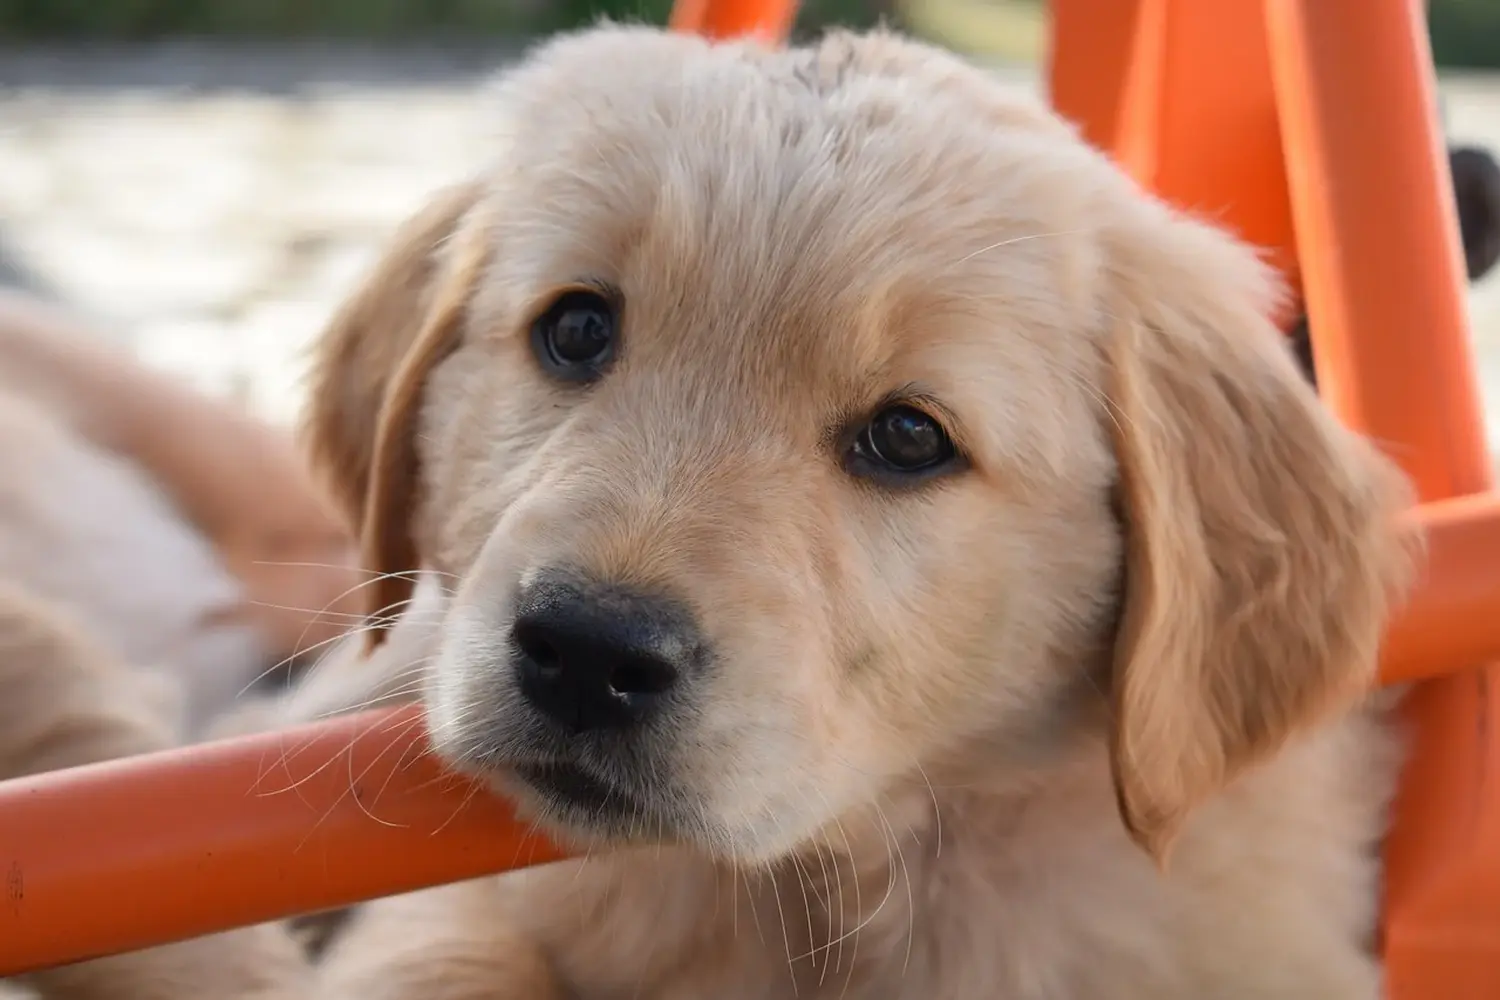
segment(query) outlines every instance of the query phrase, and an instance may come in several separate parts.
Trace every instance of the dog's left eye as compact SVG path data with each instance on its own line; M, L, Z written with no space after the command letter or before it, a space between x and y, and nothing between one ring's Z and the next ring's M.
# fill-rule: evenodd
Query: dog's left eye
M575 290L563 294L535 321L532 333L533 348L540 363L549 374L567 381L592 381L600 376L614 355L617 338L617 315L613 304L604 296L592 291Z
M903 474L915 474L935 470L955 460L957 456L955 446L939 422L928 414L910 405L902 404L888 407L878 412L859 433L853 444L851 457L861 464L881 472Z

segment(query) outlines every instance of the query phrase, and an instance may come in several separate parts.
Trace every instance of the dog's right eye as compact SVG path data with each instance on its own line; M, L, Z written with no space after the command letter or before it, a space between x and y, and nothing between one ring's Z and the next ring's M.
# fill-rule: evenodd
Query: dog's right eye
M604 295L592 291L574 290L562 294L532 325L532 347L544 371L561 380L581 382L591 381L601 376L614 356L617 339L617 309Z
M848 456L849 468L857 474L902 479L928 476L949 469L958 459L958 452L947 432L934 417L910 405L900 404L886 407L875 414L854 439Z

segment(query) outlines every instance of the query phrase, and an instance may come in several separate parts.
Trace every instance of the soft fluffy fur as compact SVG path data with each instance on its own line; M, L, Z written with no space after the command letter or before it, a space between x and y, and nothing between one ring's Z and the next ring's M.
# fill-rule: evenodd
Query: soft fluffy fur
M376 606L398 610L424 567L435 606L394 626L407 651L380 650L364 681L394 695L419 670L436 748L457 766L491 777L558 836L589 847L587 859L374 904L352 923L323 962L320 996L404 1000L498 997L1376 998L1377 844L1396 767L1391 734L1365 698L1389 604L1406 579L1413 541L1395 525L1409 492L1394 469L1320 407L1268 320L1276 287L1250 250L1146 197L1048 112L1015 103L985 76L943 53L887 35L835 35L814 47L781 51L607 27L548 43L503 82L494 157L412 220L324 337L313 389L311 438L384 581ZM518 584L555 565L670 595L690 607L714 654L684 709L650 739L609 754L587 740L559 751L514 688L507 637ZM889 490L849 477L834 444L892 392L916 392L945 417L970 467L915 489ZM528 324L562 290L583 280L613 284L625 301L623 354L591 388L549 383L530 353ZM636 823L569 813L506 770L544 752L570 754L641 802Z

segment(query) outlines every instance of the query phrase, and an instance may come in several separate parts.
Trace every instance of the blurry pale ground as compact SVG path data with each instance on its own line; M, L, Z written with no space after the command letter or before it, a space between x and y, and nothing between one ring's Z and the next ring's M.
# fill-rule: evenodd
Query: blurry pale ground
M299 406L303 351L339 298L351 288L387 233L435 187L458 177L485 155L485 130L475 86L509 53L470 51L222 47L176 44L132 49L0 51L0 237L59 294L135 344L146 359L215 392L230 394L271 419L288 420ZM1500 77L1445 78L1442 88L1450 137L1500 148ZM1500 435L1500 279L1493 278L1472 295L1474 325L1489 406L1492 441ZM1010 86L1035 91L1035 69L999 70Z

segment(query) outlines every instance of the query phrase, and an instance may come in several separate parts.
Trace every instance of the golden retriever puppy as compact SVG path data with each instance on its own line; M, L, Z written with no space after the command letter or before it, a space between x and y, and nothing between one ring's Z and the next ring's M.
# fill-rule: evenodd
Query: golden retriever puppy
M0 780L170 747L177 741L163 694L171 691L130 667L88 636L80 622L56 605L0 579ZM15 980L0 980L0 997L52 1000L286 1000L305 995L310 971L297 945L283 927L261 926L144 951L57 968Z
M840 35L787 52L629 28L601 28L545 44L499 87L493 156L414 219L325 334L311 396L311 439L382 578L375 607L399 608L419 568L440 579L442 607L423 618L423 697L438 753L515 797L543 828L587 853L579 860L371 905L330 948L318 993L328 998L941 998L1374 1000L1381 988L1374 942L1380 838L1397 759L1386 724L1365 701L1387 612L1407 579L1415 541L1397 526L1409 489L1394 468L1319 405L1267 317L1278 289L1249 248L1152 200L1046 111L1021 104L956 58L888 34Z

